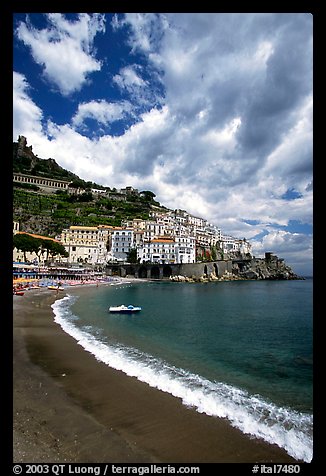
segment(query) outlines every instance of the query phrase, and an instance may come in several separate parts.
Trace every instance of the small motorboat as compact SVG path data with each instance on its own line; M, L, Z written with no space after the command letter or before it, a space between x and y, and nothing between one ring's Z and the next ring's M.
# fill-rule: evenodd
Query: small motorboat
M24 291L16 290L15 290L13 294L15 295L22 296L24 295Z
M49 285L48 288L50 290L64 290L64 287L60 286L53 285Z
M109 312L116 313L133 313L141 311L141 307L131 305L125 306L126 305L121 305L119 306L110 306L109 308Z

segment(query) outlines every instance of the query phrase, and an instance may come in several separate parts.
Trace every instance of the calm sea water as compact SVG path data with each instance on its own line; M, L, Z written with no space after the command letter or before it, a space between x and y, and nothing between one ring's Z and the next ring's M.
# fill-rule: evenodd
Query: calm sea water
M211 416L225 417L235 426L244 432L277 444L296 458L311 461L312 454L312 278L302 281L245 281L197 284L161 282L136 283L84 288L58 301L53 306L56 321L88 351L107 364L182 399L183 403ZM130 304L142 306L142 313L131 315L109 314L108 306Z

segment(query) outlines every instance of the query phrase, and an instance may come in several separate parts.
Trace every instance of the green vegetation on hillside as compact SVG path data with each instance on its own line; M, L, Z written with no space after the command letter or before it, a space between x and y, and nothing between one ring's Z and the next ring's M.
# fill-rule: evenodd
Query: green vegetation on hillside
M25 190L15 187L13 194L13 221L20 221L20 229L23 231L32 232L47 236L53 237L59 233L64 229L72 225L95 226L100 224L116 226L120 226L122 220L130 220L134 218L148 219L152 204L159 205L158 203L152 200L147 196L131 197L125 201L115 200L103 197L93 198L92 194L85 192L84 194L75 196L61 191L56 194L43 194Z
M42 159L36 156L29 147L19 148L18 143L13 142L13 172L33 175L62 180L71 181L69 187L85 190L83 194L75 194L60 190L53 194L44 193L37 185L13 182L13 220L20 222L20 230L45 236L54 237L64 229L72 225L87 226L107 225L120 226L123 220L131 220L135 218L148 219L152 206L160 208L160 203L154 200L155 194L147 190L137 194L122 195L113 188L113 198L93 195L90 189L97 189L111 191L111 189L90 181L86 181L58 165L54 159Z

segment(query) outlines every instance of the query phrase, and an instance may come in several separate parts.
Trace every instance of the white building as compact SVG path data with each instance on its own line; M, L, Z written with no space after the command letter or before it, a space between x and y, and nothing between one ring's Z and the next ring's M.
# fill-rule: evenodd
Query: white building
M144 242L143 245L137 248L137 257L141 263L151 262L152 263L166 264L193 263L195 262L195 238L186 236L180 237L171 237L163 236L161 237L157 237L148 242Z
M175 239L176 244L175 248L176 256L176 263L195 263L196 257L195 249L196 245L196 241L194 236L176 236Z
M221 238L220 245L224 253L228 253L237 251L236 240L234 237L230 236L222 235Z
M244 255L250 253L251 255L252 245L245 239L238 239L231 236L222 236L221 239L220 244L224 253L240 253Z
M69 255L67 259L68 263L76 263L80 262L92 264L99 263L99 231L98 227L80 226L70 226L69 229L62 230L61 237L61 241Z
M252 252L252 245L245 239L239 239L238 242L238 246L240 253L244 255L249 253L250 255Z
M131 229L102 225L92 227L86 226L71 226L67 229L63 230L61 236L61 240L66 249L69 254L68 262L73 263L82 262L92 264L104 264L108 261L126 261L128 253L133 245L133 232Z
M19 232L19 222L13 221L13 234L17 234L15 233Z
M124 228L118 228L118 227L114 230L112 230L111 235L112 243L111 241L110 255L114 260L121 261L127 261L127 256L131 249L134 245L134 234L132 229Z
M68 191L69 187L70 181L54 179L45 177L41 177L27 174L19 173L13 173L13 181L15 182L32 185L36 185L37 186L45 191L53 193L58 190L64 190Z
M164 238L159 237L147 242L144 242L143 246L139 246L137 249L137 257L141 264L147 262L164 264L171 263L176 263L176 245L174 239L170 238Z

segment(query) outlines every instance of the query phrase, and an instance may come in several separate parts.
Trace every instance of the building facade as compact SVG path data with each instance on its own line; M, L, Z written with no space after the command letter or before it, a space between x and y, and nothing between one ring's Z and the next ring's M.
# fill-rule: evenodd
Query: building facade
M112 238L112 242L110 251L110 255L114 259L118 261L127 261L128 254L134 245L134 235L132 229L124 228L112 230L111 234Z
M174 239L170 238L159 237L143 243L143 246L139 246L137 249L137 258L140 263L158 263L163 264L172 263L176 263L176 245Z
M149 241L145 241L142 246L137 247L137 258L140 263L149 263L170 264L195 263L195 237L171 237L163 236L161 237L157 237Z
M67 190L68 192L69 184L72 182L62 180L58 180L50 178L36 176L18 173L13 173L13 181L15 182L33 185L35 185L42 189L46 191L54 192L58 190Z
M133 246L133 230L124 228L102 225L96 226L71 226L67 229L63 230L61 234L61 241L69 254L68 263L86 263L96 265L103 264L114 261L126 261L128 253Z

